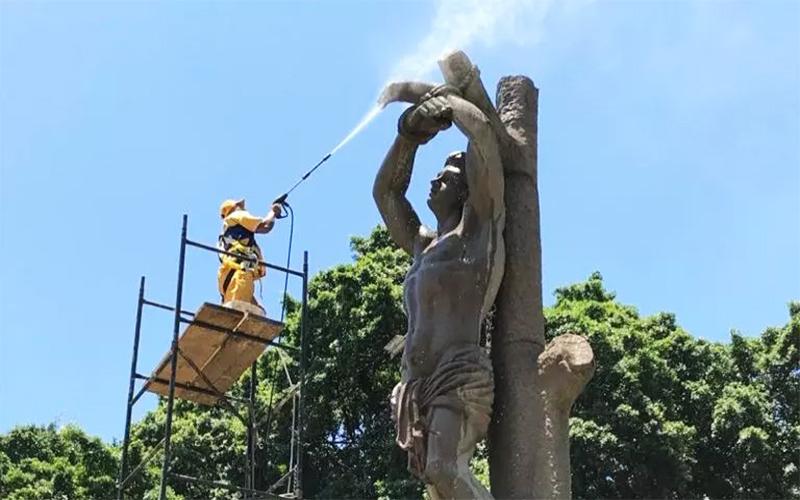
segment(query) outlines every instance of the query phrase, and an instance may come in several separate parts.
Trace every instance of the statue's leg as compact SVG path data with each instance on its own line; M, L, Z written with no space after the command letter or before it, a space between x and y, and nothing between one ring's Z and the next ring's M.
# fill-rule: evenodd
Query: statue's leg
M477 445L486 435L487 429L487 425L481 425L474 420L465 418L463 424L463 433L461 441L459 445L458 466L459 474L464 480L470 482L472 493L472 498L492 500L493 498L491 494L472 473L470 463L475 451Z
M427 457L425 471L426 481L429 485L428 490L432 498L453 499L475 498L480 499L490 499L491 495L474 477L470 471L469 464L479 437L479 429L471 429L464 414L445 407L435 407L430 410Z
M428 423L427 454L424 474L426 481L439 499L465 498L463 485L457 485L458 479L458 445L461 437L462 415L446 407L432 407L429 413Z

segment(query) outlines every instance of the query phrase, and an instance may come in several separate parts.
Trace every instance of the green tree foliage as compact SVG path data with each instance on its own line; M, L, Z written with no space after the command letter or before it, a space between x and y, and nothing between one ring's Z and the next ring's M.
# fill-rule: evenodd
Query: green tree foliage
M210 408L183 401L175 400L172 432L171 472L212 480L223 480L242 485L244 481L245 447L245 424L221 407ZM166 417L166 405L163 400L160 405L134 426L132 430L128 471L139 465L152 449L158 450L153 459L132 480L126 491L130 498L157 498L163 455L163 445L157 448L163 436ZM228 490L191 483L172 481L169 486L176 492L175 498L193 498L224 499L231 498Z
M767 329L759 338L749 338L734 332L729 345L696 339L679 327L671 313L643 317L604 288L601 276L595 273L586 281L556 290L556 305L545 310L548 338L571 331L589 337L598 365L596 374L574 406L571 422L573 486L576 498L800 498L798 450L800 433L800 304L790 304L790 320L784 327ZM410 260L392 244L385 229L376 229L368 238L353 238L354 261L316 274L309 284L309 370L305 404L306 412L304 492L308 498L421 498L423 487L406 472L406 457L394 444L394 434L387 398L399 376L399 358L392 358L382 349L392 338L405 332L406 321L402 308L402 282ZM53 428L21 427L0 438L0 498L111 498L119 453L71 427L58 431ZM173 472L244 484L246 424L224 407L208 408L176 400L173 428ZM271 348L258 362L257 488L266 489L287 473L293 396L298 376L296 355ZM162 439L166 411L163 402L133 426L129 471ZM127 488L127 498L157 498L162 455L160 451ZM226 490L172 481L168 498L242 498ZM289 302L284 343L299 346L300 304ZM473 466L480 479L488 480L485 445L480 446ZM234 388L235 396L245 397L250 375L246 373Z
M71 499L98 499L113 496L118 464L115 450L98 439L88 436L75 426L70 425L58 430L55 425L43 426L21 426L0 437L0 498L11 500Z
M729 346L696 339L679 327L670 313L641 318L634 308L619 304L603 286L601 276L595 272L588 281L556 290L556 305L546 310L548 338L571 331L588 336L597 358L597 373L573 408L571 425L574 492L577 498L785 498L800 496L798 477L798 413L800 406L800 365L797 352L800 345L800 318L797 304L790 305L790 322L782 328L769 328L761 337L747 339L734 332Z
M406 320L402 308L402 282L410 260L403 252L392 245L385 230L377 230L367 239L355 238L352 243L355 263L338 266L316 276L310 286L310 371L313 375L306 400L309 416L306 438L309 444L307 492L321 498L420 497L420 485L410 479L405 467L406 457L394 444L394 435L387 398L399 377L399 359L391 359L383 348L394 336L405 334Z

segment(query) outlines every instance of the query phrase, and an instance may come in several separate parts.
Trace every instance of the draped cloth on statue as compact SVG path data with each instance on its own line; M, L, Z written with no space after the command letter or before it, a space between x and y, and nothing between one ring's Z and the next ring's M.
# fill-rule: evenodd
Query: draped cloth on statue
M433 374L428 377L396 384L391 397L392 414L396 429L396 441L400 447L408 452L408 469L418 477L422 479L425 468L427 451L427 422L431 408L444 407L463 414L484 434L490 421L493 401L494 383L491 362L485 350L476 345L468 345L448 351L442 358Z

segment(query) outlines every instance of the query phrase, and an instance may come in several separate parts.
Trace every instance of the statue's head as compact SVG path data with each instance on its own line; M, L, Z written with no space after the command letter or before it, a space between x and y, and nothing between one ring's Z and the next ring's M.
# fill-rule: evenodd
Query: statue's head
M444 167L431 181L431 188L428 200L428 205L437 216L445 216L453 210L461 210L468 195L468 185L466 179L466 153L459 151L450 154L445 161Z

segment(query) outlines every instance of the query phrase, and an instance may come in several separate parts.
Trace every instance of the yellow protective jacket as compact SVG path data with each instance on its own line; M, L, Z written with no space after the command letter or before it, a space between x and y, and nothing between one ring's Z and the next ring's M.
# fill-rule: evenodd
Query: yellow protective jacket
M255 231L263 220L242 209L234 211L223 219L223 228L218 245L220 249L249 258L253 258L263 261L262 253L255 239ZM224 302L227 301L232 283L244 291L249 290L252 295L252 283L266 275L266 267L262 264L258 264L250 261L227 255L220 255L221 264L218 275L218 286ZM254 302L255 298L237 296L232 298Z

